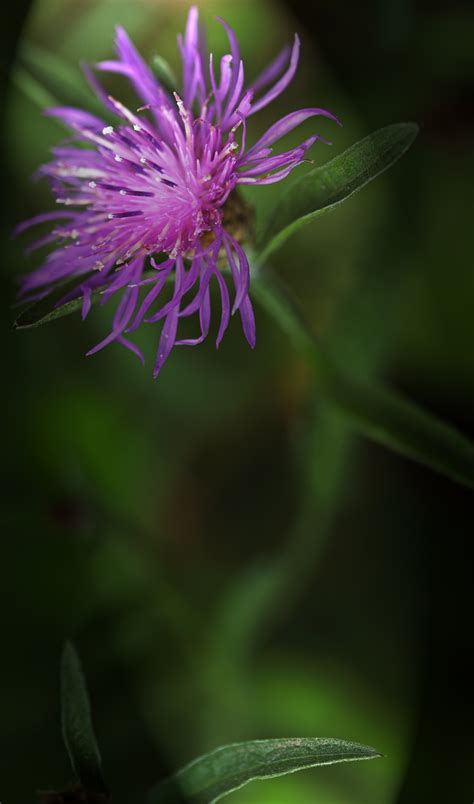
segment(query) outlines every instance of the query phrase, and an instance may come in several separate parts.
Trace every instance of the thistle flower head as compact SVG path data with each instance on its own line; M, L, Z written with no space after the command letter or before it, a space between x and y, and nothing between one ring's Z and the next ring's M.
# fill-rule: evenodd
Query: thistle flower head
M238 185L261 185L279 182L304 161L305 154L318 138L316 134L294 148L274 155L274 143L305 120L318 114L338 121L330 112L317 108L307 108L288 114L270 127L256 143L247 148L247 119L270 103L290 84L297 67L300 45L297 35L291 48L285 48L250 86L246 86L243 63L234 31L221 19L229 40L230 52L217 63L206 52L195 6L189 12L185 36L178 39L183 63L183 80L180 92L168 93L147 66L122 28L116 30L117 59L96 64L96 70L121 74L130 81L142 105L134 112L106 93L91 68L84 68L88 79L105 108L115 116L113 125L83 110L66 107L48 109L46 113L64 123L71 130L73 140L52 149L53 160L39 169L39 175L48 177L59 210L37 216L17 227L20 232L36 224L53 221L53 231L31 245L30 249L54 243L54 248L40 268L23 278L21 292L24 298L40 299L65 280L77 280L77 286L59 302L82 297L82 316L88 316L94 291L100 291L102 303L115 296L119 298L110 334L87 354L92 354L116 340L143 359L139 349L126 337L142 323L163 322L154 371L156 377L175 344L197 345L208 336L211 318L211 280L216 280L220 295L221 312L216 344L220 344L233 313L239 312L245 337L252 348L255 344L255 322L249 294L250 280L249 263L243 247L242 227L234 224L245 218L245 205L237 192ZM178 339L179 320L198 314L201 332L193 339ZM231 295L221 266L227 265L233 287ZM171 298L163 296L169 281L173 287Z

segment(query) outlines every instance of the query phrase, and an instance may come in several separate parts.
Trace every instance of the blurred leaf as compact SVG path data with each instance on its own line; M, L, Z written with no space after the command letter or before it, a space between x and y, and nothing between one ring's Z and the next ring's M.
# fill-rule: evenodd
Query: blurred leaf
M161 55L155 55L152 60L152 68L156 76L160 82L168 91L173 92L177 90L178 86L178 80L173 70L167 61Z
M67 642L63 650L61 665L61 708L63 737L75 774L85 789L102 794L106 792L106 787L103 776L101 756L95 736L92 723L89 698L83 673L78 655L72 643Z
M342 368L323 351L320 344L307 327L298 308L274 280L256 275L253 282L253 294L287 332L300 350L306 353L313 364L318 393L332 404L336 409L358 432L375 441L423 464L458 482L474 488L474 444L457 430L396 393L371 383L354 377L346 367Z
M16 66L12 72L12 81L21 92L35 105L41 109L57 105L58 101L50 92L25 69L20 66Z
M103 112L103 108L87 84L79 69L73 67L56 54L50 51L25 42L21 47L19 53L19 62L30 74L36 81L44 87L57 104L75 106L89 110Z
M417 135L419 129L415 123L401 123L388 126L371 134L323 166L314 169L295 182L287 192L282 193L258 236L258 246L260 250L257 261L262 262L289 237L302 226L312 222L315 218L333 209L358 191L397 161L410 147Z
M474 444L457 429L437 418L402 396L379 385L359 381L348 373L328 363L321 374L321 390L350 424L367 437L464 485L474 488Z
M211 804L255 779L266 779L291 773L303 769L343 762L371 759L382 756L371 747L330 738L288 738L250 741L221 747L210 753L195 760L180 770L170 779L165 781L152 790L149 796L149 804L172 804L174 791L179 788L185 793L191 804Z

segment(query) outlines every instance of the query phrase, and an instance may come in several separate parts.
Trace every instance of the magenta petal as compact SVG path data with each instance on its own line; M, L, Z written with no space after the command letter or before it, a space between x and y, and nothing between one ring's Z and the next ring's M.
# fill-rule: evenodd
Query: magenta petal
M123 346L128 349L137 356L143 366L145 362L144 357L140 349L132 342L123 336L121 335L115 340Z
M197 312L200 308L208 288L211 277L214 270L213 265L201 273L199 289L195 297L180 313L180 317L187 317Z
M236 290L236 294L232 310L232 315L239 309L244 299L248 292L250 280L250 270L248 261L245 252L235 239L228 235L224 239L226 252L228 259L234 284ZM233 251L237 254L239 262L239 270L234 259Z
M241 317L244 334L251 348L254 348L256 343L256 333L255 320L252 305L249 297L247 296L240 308L239 312Z
M249 149L244 158L245 163L252 160L252 156L256 155L263 149L267 148L292 130L306 120L314 116L323 116L331 119L340 125L338 118L327 110L316 108L307 108L289 114L270 127L264 135Z
M203 340L207 337L209 331L211 316L211 311L210 290L208 286L200 309L200 321Z
M206 92L203 66L202 59L202 45L199 27L199 18L198 11L196 6L192 6L189 12L187 22L184 41L179 36L179 41L183 62L183 97L184 103L187 108L191 108L197 94L200 102L203 102Z
M90 66L86 64L82 64L82 69L87 81L98 98L106 108L110 108L113 112L113 108L108 99L108 94L94 74Z
M219 23L223 26L227 34L229 42L231 49L232 63L234 72L234 84L236 80L236 72L238 68L240 61L240 54L238 42L237 38L235 33L229 24L221 17L217 16L216 18Z
M287 166L281 170L271 174L262 176L243 176L240 178L238 183L244 185L254 185L261 186L276 183L284 179L291 173L293 169L301 164L300 160Z
M292 80L296 71L299 59L300 45L299 35L295 34L294 44L291 52L290 63L288 68L284 74L270 90L261 98L252 105L250 112L251 115L255 113L266 106L282 93Z
M73 213L64 211L52 211L39 214L29 219L22 222L15 227L13 235L18 235L25 231L30 227L54 220L68 218L72 217Z
M124 29L120 25L116 29L116 42L117 52L122 62L130 71L130 78L135 89L139 97L146 103L159 105L167 102L167 97L151 70L144 61L134 46Z
M256 94L267 86L280 75L286 63L288 62L291 50L287 44L273 61L268 65L251 85L251 88L254 92Z
M82 321L86 318L91 308L92 296L92 288L86 285L82 286L83 296L83 301L81 313Z
M129 333L135 331L142 322L144 316L150 307L158 297L164 286L172 269L172 265L171 264L164 274L160 273L155 281L156 283L152 290L148 292L137 313L134 320L127 331Z
M153 374L154 378L156 378L160 372L162 367L170 353L174 345L177 331L179 310L176 305L171 311L166 319L162 332Z
M244 66L241 60L237 72L237 79L232 93L228 101L222 125L225 127L226 121L228 119L234 114L235 110L241 96L244 83Z
M218 282L220 291L222 308L220 324L216 341L216 347L218 348L229 324L230 318L230 302L229 295L224 278L218 270L214 273Z
M96 116L82 110L71 107L52 107L45 110L44 113L46 116L53 117L60 119L64 124L73 129L81 128L99 131L104 127L105 122Z
M141 272L144 260L143 259L135 261L124 267L119 271L117 273L114 280L108 285L107 290L103 293L102 304L106 303L110 297L120 289L132 283Z
M307 151L314 143L317 139L317 136L313 136L295 148L283 153L257 160L255 160L253 164L243 167L240 172L240 177L247 176L257 176L261 174L266 174L278 168L284 167L288 164L299 164L303 159Z
M112 330L110 334L98 344L87 352L87 356L91 356L96 353L115 340L120 336L126 327L133 313L138 298L139 288L134 288L126 291L123 296L120 302L114 317Z

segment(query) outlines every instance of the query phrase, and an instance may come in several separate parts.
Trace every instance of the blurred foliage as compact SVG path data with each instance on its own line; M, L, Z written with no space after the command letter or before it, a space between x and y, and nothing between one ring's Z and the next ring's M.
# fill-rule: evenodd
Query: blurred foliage
M258 312L258 347L250 353L236 324L217 353L210 342L196 350L176 350L157 384L124 350L112 347L88 360L83 355L109 326L110 311L95 311L85 326L74 316L35 330L12 332L15 277L31 266L9 233L16 222L49 206L48 188L29 179L63 132L11 83L4 112L4 268L7 279L2 308L5 426L2 488L4 496L2 655L0 794L7 804L33 802L35 789L64 788L72 779L59 734L57 661L64 638L74 636L87 666L104 766L118 803L143 800L145 789L191 758L223 743L262 737L327 735L372 744L388 756L379 763L327 768L254 785L232 795L236 804L385 804L472 799L472 665L469 652L472 511L469 493L383 450L352 438L334 412L315 398L308 365L260 308ZM379 376L473 435L474 338L473 211L474 201L472 5L374 0L362 7L339 0L314 5L294 0L206 0L199 5L208 22L210 47L221 52L226 38L211 16L222 14L236 29L251 76L299 29L304 41L298 81L249 132L255 138L282 113L307 104L331 108L345 124L335 132L330 121L318 121L318 130L334 142L333 150L317 143L314 159L319 164L371 131L396 120L415 119L422 125L417 145L396 168L335 213L298 232L273 258L275 270L290 286L321 339L362 377ZM183 28L187 3L149 0L35 0L21 39L64 58L73 71L81 61L107 57L112 51L113 26L120 21L150 59L158 52L179 71L175 34ZM247 192L264 213L275 199L274 187ZM151 356L157 336L151 329L142 335L145 351ZM110 87L129 100L126 84L116 78ZM290 146L301 138L300 130L287 138ZM439 737L457 735L451 746Z

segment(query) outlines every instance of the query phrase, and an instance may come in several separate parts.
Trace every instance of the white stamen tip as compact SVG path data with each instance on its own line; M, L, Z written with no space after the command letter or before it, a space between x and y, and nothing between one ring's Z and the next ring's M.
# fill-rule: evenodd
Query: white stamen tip
M107 126L102 129L102 134L105 136L112 134L114 131L114 130L113 126Z

